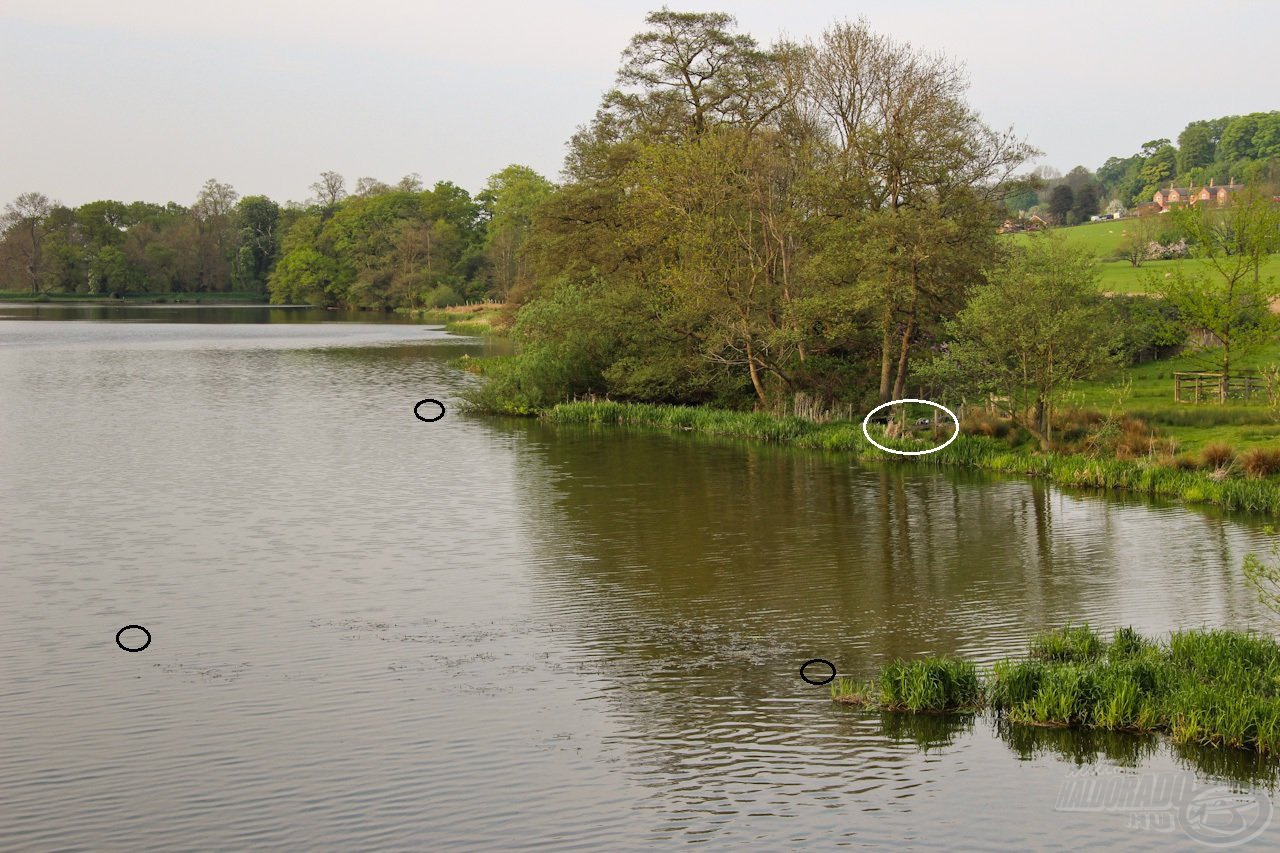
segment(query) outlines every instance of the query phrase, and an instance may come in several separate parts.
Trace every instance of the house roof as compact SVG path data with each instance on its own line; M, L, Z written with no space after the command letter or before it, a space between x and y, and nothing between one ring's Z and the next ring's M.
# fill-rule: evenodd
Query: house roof
M1186 196L1197 195L1202 191L1208 190L1211 193L1215 194L1219 191L1231 192L1243 189L1244 185L1240 184L1217 184L1213 186L1204 185L1195 187L1181 187L1161 188L1156 191L1158 195L1167 196L1176 191L1180 196L1188 197Z

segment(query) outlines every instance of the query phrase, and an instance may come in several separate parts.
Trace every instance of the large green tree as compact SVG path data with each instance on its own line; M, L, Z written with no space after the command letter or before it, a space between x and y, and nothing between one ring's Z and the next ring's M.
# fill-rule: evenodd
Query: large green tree
M504 302L512 292L529 286L530 265L524 251L538 210L551 196L555 188L552 183L529 167L513 164L490 177L485 188L476 198L487 215L484 246L488 269L491 295Z
M886 400L905 384L912 349L929 326L921 318L955 311L965 288L977 278L972 272L985 262L1005 188L1014 173L1035 151L1011 133L991 130L964 100L968 82L957 64L872 31L866 21L838 23L808 47L797 114L812 137L801 142L814 150L811 173L813 266L835 288L848 287L879 332L879 397ZM943 233L964 234L962 239L934 240ZM876 245L872 256L857 246Z

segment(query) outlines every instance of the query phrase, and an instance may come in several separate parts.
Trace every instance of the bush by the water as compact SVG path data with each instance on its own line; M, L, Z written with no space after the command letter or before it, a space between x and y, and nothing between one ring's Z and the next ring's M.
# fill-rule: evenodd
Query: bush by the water
M836 679L831 688L834 699L892 711L958 711L986 707L1012 724L1166 733L1177 743L1245 748L1264 753L1280 752L1280 647L1273 638L1253 633L1222 630L1177 631L1164 643L1147 640L1128 627L1117 631L1108 640L1085 625L1044 632L1032 640L1027 658L1000 661L980 676L972 664L947 658L892 663L884 667L876 680L862 685L849 679Z

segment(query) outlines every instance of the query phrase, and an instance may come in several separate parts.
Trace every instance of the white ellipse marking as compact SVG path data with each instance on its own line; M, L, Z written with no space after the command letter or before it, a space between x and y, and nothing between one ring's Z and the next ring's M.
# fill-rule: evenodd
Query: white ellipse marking
M862 431L869 442L879 449L892 454L910 456L929 454L944 449L958 437L960 429L958 418L950 409L938 403L924 399L908 398L885 402L870 411L862 423ZM916 451L906 451L890 448L880 444L871 437L868 431L868 425L871 418L875 413L887 407L905 403L920 403L934 407L943 411L952 419L956 426L952 436L944 443L932 449Z

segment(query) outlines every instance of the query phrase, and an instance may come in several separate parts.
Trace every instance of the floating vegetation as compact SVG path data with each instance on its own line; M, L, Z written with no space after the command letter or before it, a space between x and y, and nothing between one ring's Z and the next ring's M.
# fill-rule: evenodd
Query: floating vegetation
M1001 724L1141 733L1165 733L1179 746L1233 747L1271 755L1280 752L1280 647L1273 638L1254 633L1219 630L1176 631L1164 644L1149 640L1127 627L1114 632L1109 641L1085 625L1043 632L1032 639L1026 658L997 661L988 672L980 674L972 663L945 657L893 662L883 667L875 681L861 683L842 677L831 684L833 699L885 711L952 712L990 709Z

